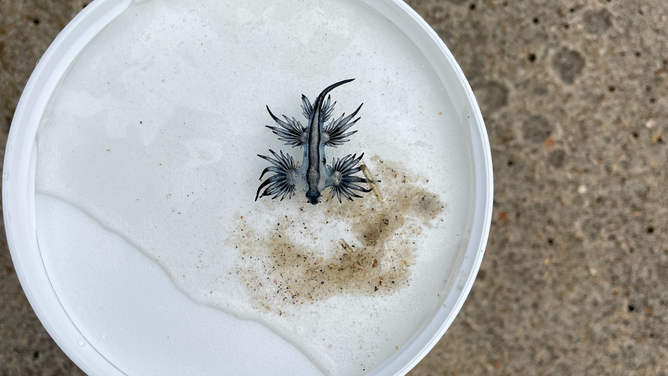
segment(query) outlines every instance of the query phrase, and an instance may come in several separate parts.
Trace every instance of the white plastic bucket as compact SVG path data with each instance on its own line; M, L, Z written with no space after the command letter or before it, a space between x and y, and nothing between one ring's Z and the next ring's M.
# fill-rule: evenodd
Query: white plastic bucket
M89 375L124 375L120 369L91 345L74 323L64 308L49 279L36 238L35 207L35 171L37 152L35 137L43 115L53 92L76 58L97 35L118 16L134 4L132 0L96 0L84 9L58 36L39 62L26 87L19 103L10 131L4 164L3 187L4 218L9 246L18 276L30 303L48 332L69 357ZM472 90L452 55L437 35L416 13L400 0L366 0L365 3L400 28L424 55L443 82L448 82L448 90L459 115L469 121L474 187L474 201L470 215L468 232L464 236L468 243L457 256L450 289L443 304L391 358L372 370L370 374L404 375L425 356L443 335L461 308L472 286L482 260L491 220L493 187L491 155L484 123Z

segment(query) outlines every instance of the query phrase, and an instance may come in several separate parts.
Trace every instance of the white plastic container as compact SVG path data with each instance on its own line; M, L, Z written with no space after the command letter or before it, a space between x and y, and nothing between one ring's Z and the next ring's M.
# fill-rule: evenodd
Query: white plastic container
M120 15L148 2L127 0L96 0L84 9L58 36L38 64L26 87L17 109L7 144L3 178L3 199L7 237L17 273L26 294L42 323L58 344L86 373L93 375L139 374L151 369L152 364L142 365L142 357L128 361L101 337L93 338L92 332L83 326L87 310L84 302L73 303L67 289L76 290L76 283L87 284L86 280L63 280L61 276L72 265L58 264L57 253L49 253L51 249L58 250L58 244L37 244L35 177L38 153L36 136L54 91L80 56L97 36ZM394 355L381 364L363 372L376 375L403 375L416 365L440 339L456 316L470 290L482 260L491 220L493 186L491 156L486 132L480 111L466 79L451 54L433 30L408 6L399 0L362 0L361 2L402 31L414 45L438 76L459 120L470 133L459 137L467 142L470 156L471 201L461 247L454 260L454 265L447 282L447 293L441 306L432 313ZM223 332L233 326L242 328L239 333L227 332L228 340L203 345L204 350L189 355L192 359L203 353L219 354L218 361L230 366L225 371L230 374L250 374L269 373L298 374L291 366L308 365L308 360L293 348L263 338L273 338L268 330L253 322L245 324L221 319L215 326ZM129 323L124 323L123 314L116 319L103 325L109 333L120 332L122 327L135 328ZM168 358L169 347L156 344L154 352L164 351L146 359ZM212 373L220 364L215 363L191 370L195 374ZM201 308L202 319L216 320L215 310L205 311ZM139 326L132 335L119 339L136 337L138 344L144 336ZM127 298L126 307L143 303L136 296ZM318 369L303 366L300 373L310 374ZM184 329L171 334L177 338L188 335ZM123 300L122 296L112 297L107 300ZM260 145L256 149L261 152L266 146ZM193 362L207 362L207 358ZM169 305L164 309L176 309Z

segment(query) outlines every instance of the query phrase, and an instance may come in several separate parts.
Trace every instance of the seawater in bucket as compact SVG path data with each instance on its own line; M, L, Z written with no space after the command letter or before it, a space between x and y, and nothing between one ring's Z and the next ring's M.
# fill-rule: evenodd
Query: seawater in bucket
M94 374L342 374L405 374L439 339L461 306L480 264L488 229L491 201L491 165L485 131L475 99L454 60L429 28L403 4L387 1L340 1L311 4L295 1L257 1L250 4L209 1L110 2L97 0L72 22L45 55L26 89L12 127L5 171L18 180L4 179L6 223L16 210L27 212L7 228L13 256L24 288L39 317L60 345L85 371ZM284 145L265 125L275 125L264 106L304 123L301 94L313 99L327 84L353 77L357 80L333 90L334 119L364 103L349 142L327 151L328 159L364 152L364 161L380 181L383 202L370 193L351 202L332 200L327 192L319 205L308 205L302 191L288 200L254 199L265 162L255 155L281 149L299 160L303 151ZM37 194L23 198L20 188L33 186ZM40 246L25 238L33 229Z

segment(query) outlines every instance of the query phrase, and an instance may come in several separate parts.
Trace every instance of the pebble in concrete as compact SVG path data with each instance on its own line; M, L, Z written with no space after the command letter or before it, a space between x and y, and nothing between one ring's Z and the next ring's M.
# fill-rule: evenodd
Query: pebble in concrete
M572 84L578 76L580 76L585 65L585 60L581 53L564 47L559 50L553 57L552 61L552 65L557 74L562 81L567 84Z
M552 134L554 130L553 125L549 122L547 118L542 115L532 115L525 120L522 125L522 134L525 141L530 142L543 142Z
M598 35L602 34L612 26L612 18L610 12L606 9L599 10L590 10L585 12L583 18L583 23L584 29L586 33L594 35Z

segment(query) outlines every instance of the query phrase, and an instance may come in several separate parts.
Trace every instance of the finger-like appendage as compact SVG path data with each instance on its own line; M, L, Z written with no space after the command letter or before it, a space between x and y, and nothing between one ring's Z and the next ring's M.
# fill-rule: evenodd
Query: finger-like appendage
M294 193L297 179L297 167L293 159L289 154L285 154L281 151L277 153L270 149L269 150L273 157L260 155L257 155L269 162L273 165L264 169L261 175L260 180L268 172L275 173L270 177L261 183L257 191L255 200L265 196L273 196L272 199L278 197L282 200L286 197L291 198Z

